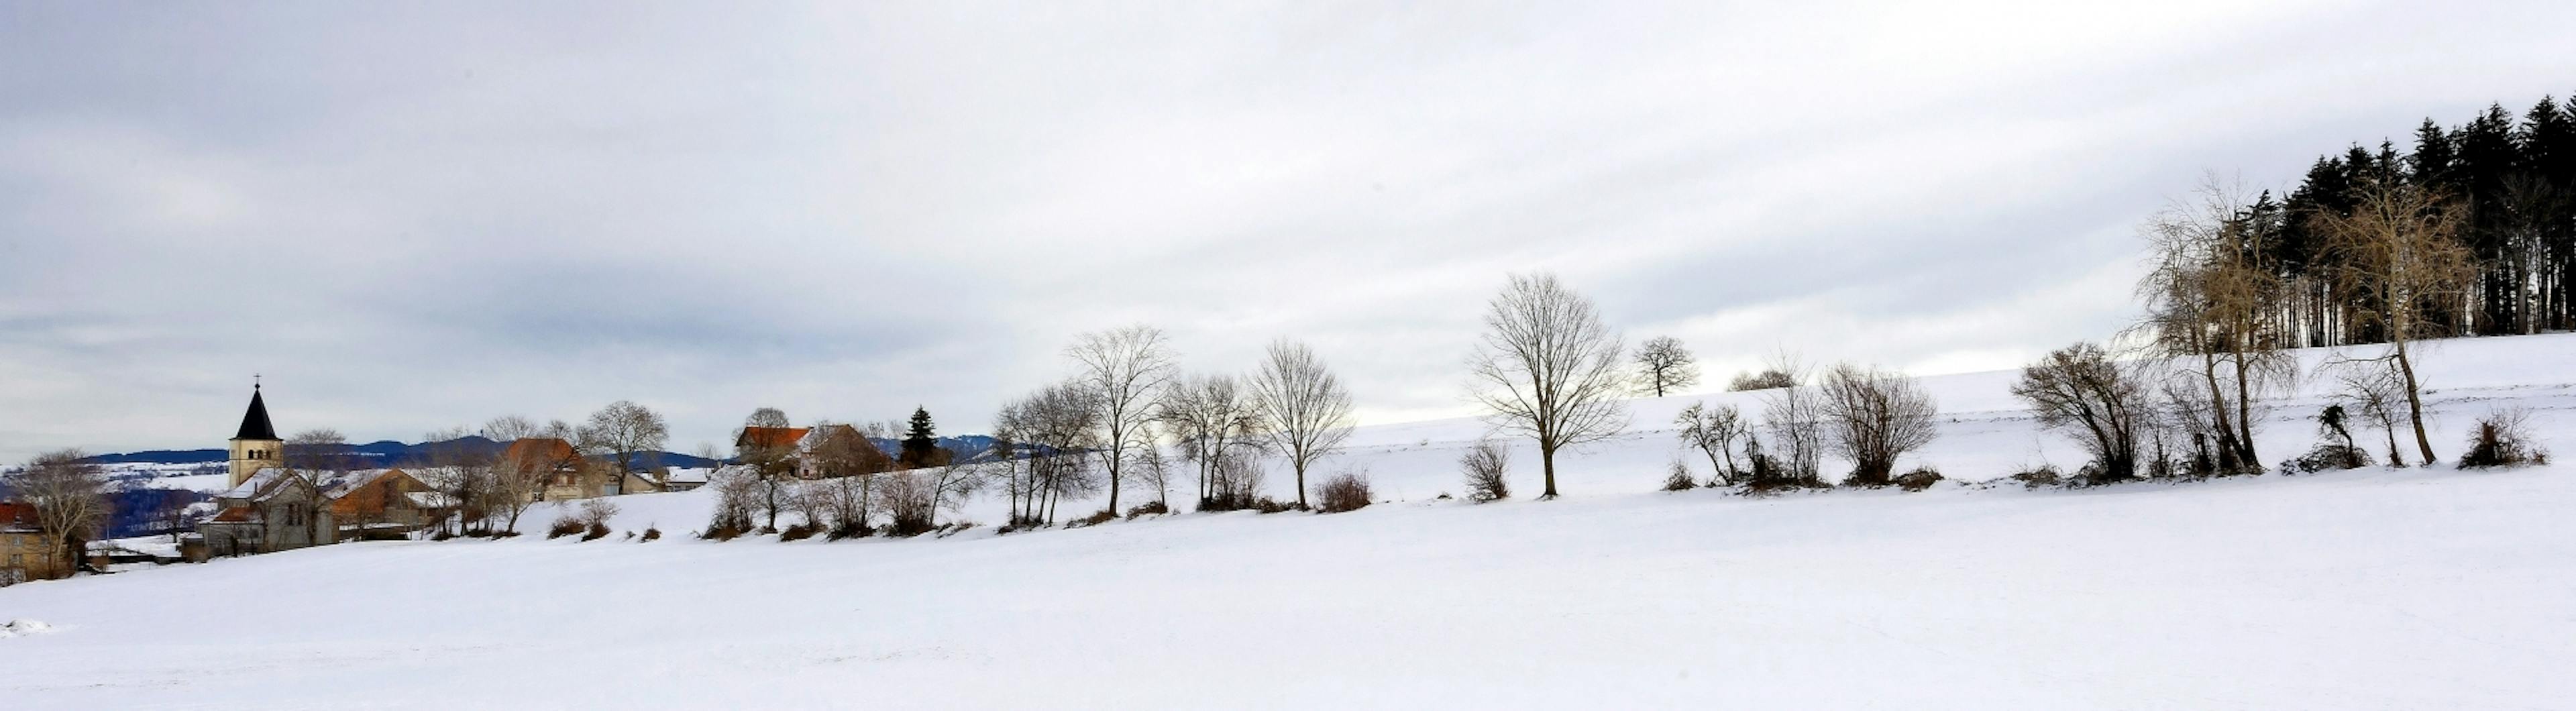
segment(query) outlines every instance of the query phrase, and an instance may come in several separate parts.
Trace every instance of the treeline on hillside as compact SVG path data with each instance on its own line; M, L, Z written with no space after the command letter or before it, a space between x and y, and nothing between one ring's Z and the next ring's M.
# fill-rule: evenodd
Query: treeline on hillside
M2321 156L2285 198L2266 193L2236 208L2227 228L2238 233L2242 259L2263 276L2270 306L2263 315L2263 335L2290 347L2382 343L2390 337L2353 295L2371 289L2340 263L2332 222L2372 208L2372 195L2385 185L2407 185L2427 193L2458 226L2454 239L2473 260L2474 276L2459 292L2428 300L2423 307L2427 334L2439 336L2505 335L2576 329L2576 182L2576 96L2564 103L2545 97L2520 117L2497 103L2461 125L2446 128L2429 117L2416 130L2408 150L2384 139L2375 151L2355 142L2344 154Z

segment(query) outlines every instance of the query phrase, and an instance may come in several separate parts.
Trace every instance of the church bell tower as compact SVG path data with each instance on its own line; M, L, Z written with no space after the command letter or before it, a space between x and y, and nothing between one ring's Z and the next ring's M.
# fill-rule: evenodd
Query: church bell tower
M229 486L238 486L263 468L282 467L282 453L283 443L276 434L262 397L259 384L255 382L253 396L235 437L230 440Z

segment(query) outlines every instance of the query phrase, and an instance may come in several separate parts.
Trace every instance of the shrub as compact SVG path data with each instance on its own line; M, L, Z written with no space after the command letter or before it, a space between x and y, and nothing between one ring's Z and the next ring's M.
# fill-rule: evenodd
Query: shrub
M1945 478L1933 468L1926 466L1920 466L1908 472L1894 478L1894 483L1906 492L1919 492L1927 489Z
M874 529L854 517L839 522L832 526L826 533L826 539L834 541L853 538L860 538L873 535Z
M1116 519L1117 515L1115 511L1104 509L1083 518L1072 521L1067 524L1068 528L1098 525Z
M1168 507L1164 502L1154 501L1131 507L1126 513L1126 518L1132 520L1145 515L1159 515L1171 513Z
M577 519L587 525L605 525L619 510L617 505L605 499L599 498L593 498L584 501L580 507Z
M1317 492L1318 510L1323 513L1338 513L1356 510L1370 505L1371 493L1368 479L1365 473L1345 472L1326 479L1319 487Z
M1252 501L1246 508L1261 514L1274 514L1298 509L1301 507L1293 502L1282 502L1265 496Z
M1776 369L1770 369L1755 373L1740 373L1733 378L1729 385L1729 391L1749 391L1793 387L1797 384L1796 378L1789 373Z
M458 536L450 531L442 530L432 534L430 540L436 541L443 541L450 540Z
M2283 463L2282 468L2285 473L2312 473L2321 471L2353 469L2371 465L2372 459L2367 452L2354 446L2331 443L2321 443L2304 455Z
M1468 499L1479 504L1508 498L1510 494L1505 476L1508 465L1508 451L1501 443L1491 439L1481 440L1461 458L1460 465L1464 473Z
M1662 490L1668 492L1684 491L1696 488L1697 484L1687 467L1682 461L1676 460L1670 463L1668 478L1663 482Z
M2038 488L2046 486L2057 486L2063 484L2063 476L2051 465L2043 464L2036 467L2012 474L2009 478L2023 484L2027 488Z
M814 536L821 531L821 526L810 523L799 523L788 527L780 535L780 542L800 540Z
M586 531L580 540L585 542L599 539L608 535L612 532L610 528L603 524L599 523L590 523L585 526Z
M718 541L729 541L742 535L746 532L744 528L718 523L710 526L707 530L700 534L700 538Z
M2546 463L2546 452L2533 445L2527 427L2528 411L2516 408L2493 411L2479 421L2468 443L2468 450L2459 460L2459 468L2464 469Z
M643 533L641 537L641 541L651 541L658 540L661 536L661 532L655 527L648 527Z
M551 539L583 533L588 526L570 516L562 516L553 521L548 530L548 538Z

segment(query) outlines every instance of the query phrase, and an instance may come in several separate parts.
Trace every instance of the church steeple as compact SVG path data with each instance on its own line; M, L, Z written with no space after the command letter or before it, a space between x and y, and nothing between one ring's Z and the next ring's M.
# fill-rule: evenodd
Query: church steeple
M233 440L278 440L262 397L259 384L254 384L254 394L236 435Z
M230 461L229 484L237 487L261 469L282 466L282 454L283 442L277 436L263 399L260 385L255 382L253 396L235 436L230 442Z

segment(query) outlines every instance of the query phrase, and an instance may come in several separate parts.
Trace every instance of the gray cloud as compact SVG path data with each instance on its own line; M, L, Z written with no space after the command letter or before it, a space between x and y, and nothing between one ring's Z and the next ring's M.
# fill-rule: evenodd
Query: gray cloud
M678 447L718 439L753 406L779 405L800 419L887 420L926 404L952 429L976 429L1000 400L1065 373L1058 350L1074 333L1138 321L1169 328L1191 368L1241 370L1273 336L1306 338L1348 375L1375 420L1460 412L1458 369L1483 300L1510 270L1553 269L1594 296L1630 336L1680 335L1723 372L1780 347L1931 371L2002 367L2069 340L2106 335L2124 315L2136 258L2130 226L2211 168L2282 186L2318 154L2484 106L2576 90L2564 3L2496 3L2429 14L2398 6L2205 2L2104 9L2055 3L1396 7L1316 3L1186 6L452 4L0 5L0 293L0 460L73 444L101 450L214 445L229 432L249 372L268 373L279 424L395 439L509 412L572 419L612 399L636 398L673 416Z

